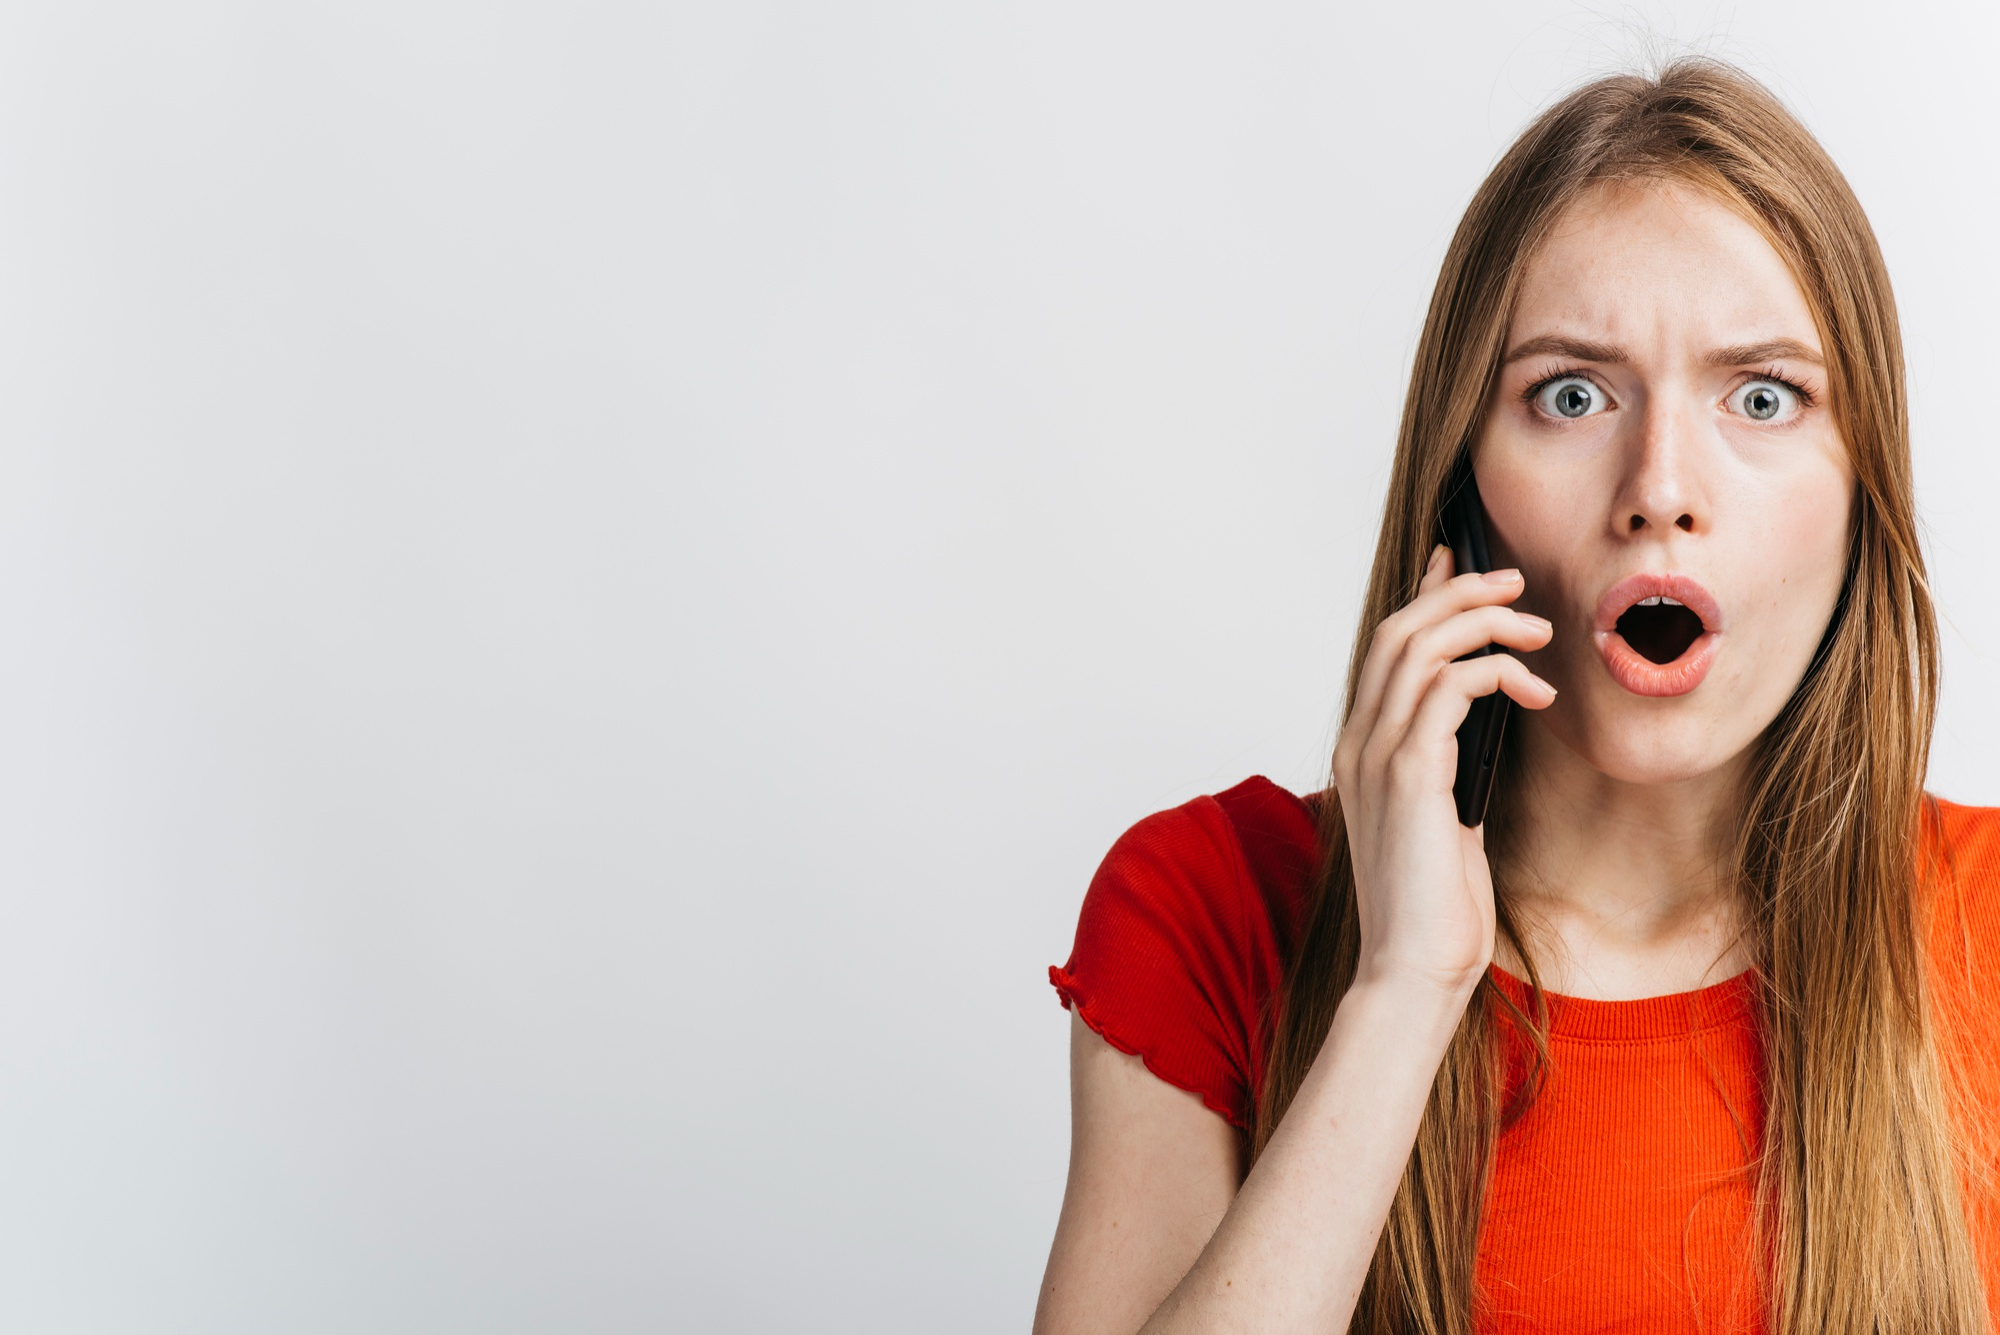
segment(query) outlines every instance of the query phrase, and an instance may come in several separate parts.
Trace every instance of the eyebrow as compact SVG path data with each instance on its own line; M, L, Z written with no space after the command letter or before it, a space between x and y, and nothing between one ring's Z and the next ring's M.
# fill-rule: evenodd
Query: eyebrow
M1776 339L1755 343L1718 348L1708 353L1705 359L1712 366L1734 366L1776 360L1800 361L1823 367L1825 362L1819 353L1807 345L1791 339Z
M1532 356L1555 354L1578 360L1614 363L1630 361L1627 351L1614 345L1560 335L1541 335L1523 342L1506 355L1502 365L1508 365Z
M1631 360L1629 352L1616 345L1551 333L1532 338L1515 347L1503 360L1503 366L1534 356L1554 354L1577 360L1605 363L1625 363ZM1783 338L1717 348L1706 354L1703 360L1710 365L1726 367L1778 360L1793 360L1824 367L1824 359L1811 347L1795 340Z

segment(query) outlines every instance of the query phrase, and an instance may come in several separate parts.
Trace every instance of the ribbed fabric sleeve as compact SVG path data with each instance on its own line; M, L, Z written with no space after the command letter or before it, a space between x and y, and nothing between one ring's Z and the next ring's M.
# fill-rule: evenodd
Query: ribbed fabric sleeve
M1949 1079L1961 1086L1954 1107L1968 1165L1963 1177L1966 1214L1986 1285L1989 1311L2000 1315L2000 810L1937 801L1926 847L1939 854L1934 869L1938 892L1930 938L1929 981L1941 1062Z
M1140 1056L1157 1076L1196 1095L1240 1130L1249 1130L1263 1062L1265 1007L1277 992L1312 854L1312 820L1299 799L1260 778L1145 818L1114 843L1086 892L1070 960L1049 972L1061 1000L1117 1049ZM1252 855L1231 816L1246 822Z

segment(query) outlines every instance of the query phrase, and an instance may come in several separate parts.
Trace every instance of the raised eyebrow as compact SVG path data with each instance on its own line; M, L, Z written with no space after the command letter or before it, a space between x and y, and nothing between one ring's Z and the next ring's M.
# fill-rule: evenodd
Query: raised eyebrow
M1605 363L1623 363L1631 360L1626 351L1615 345L1562 335L1550 334L1529 339L1517 346L1504 357L1502 365L1510 365L1525 358L1542 355L1558 355L1577 360Z
M1710 366L1731 367L1776 360L1800 361L1823 368L1825 364L1821 355L1809 345L1790 339L1777 339L1755 343L1717 348L1707 354L1705 360Z

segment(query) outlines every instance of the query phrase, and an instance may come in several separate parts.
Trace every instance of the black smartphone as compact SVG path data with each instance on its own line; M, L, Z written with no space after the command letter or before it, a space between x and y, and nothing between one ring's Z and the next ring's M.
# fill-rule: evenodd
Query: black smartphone
M1483 821L1491 791L1496 762L1512 704L1505 694L1497 692L1474 700L1468 714L1457 732L1458 755L1454 789L1458 818L1463 826L1476 827ZM1467 452L1461 455L1447 484L1441 519L1445 543L1452 550L1456 574L1491 570L1483 506ZM1498 651L1490 643L1463 657L1474 658Z

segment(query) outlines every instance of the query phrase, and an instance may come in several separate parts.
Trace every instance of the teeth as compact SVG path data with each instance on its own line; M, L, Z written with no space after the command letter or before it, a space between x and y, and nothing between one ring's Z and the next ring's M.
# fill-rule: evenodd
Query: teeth
M1656 595L1641 599L1635 606L1656 606L1661 605L1684 606L1679 600L1663 595Z

